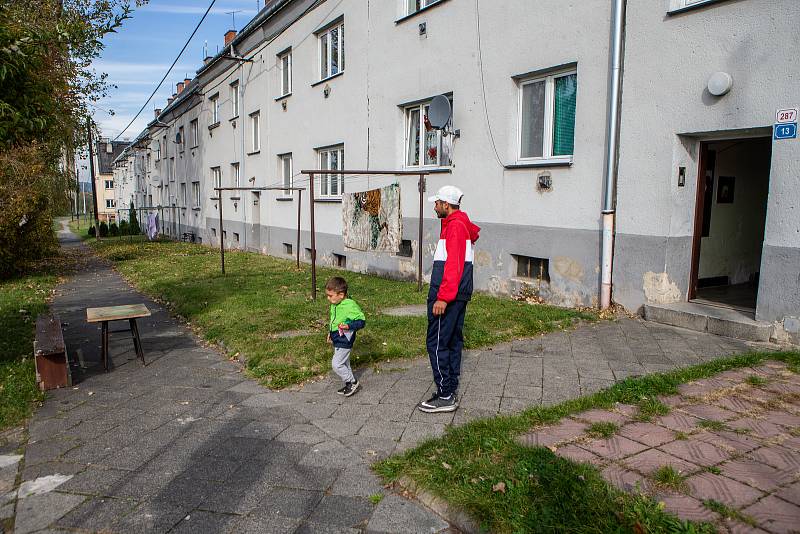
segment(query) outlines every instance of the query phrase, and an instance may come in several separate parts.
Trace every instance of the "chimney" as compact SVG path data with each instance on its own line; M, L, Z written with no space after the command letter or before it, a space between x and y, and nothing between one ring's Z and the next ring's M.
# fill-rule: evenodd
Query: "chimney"
M154 111L155 118L157 119L159 115L160 115L162 110L159 108L155 108Z
M224 35L224 45L226 46L235 38L237 34L237 30L228 30Z
M168 107L171 104L175 97L175 95L168 97L167 101Z
M206 65L213 59L213 57L209 55L210 56L206 56L203 61L205 66Z
M188 87L192 79L186 78L184 80L184 89L188 89Z
M176 85L176 95L181 93L184 88L184 82L178 82Z

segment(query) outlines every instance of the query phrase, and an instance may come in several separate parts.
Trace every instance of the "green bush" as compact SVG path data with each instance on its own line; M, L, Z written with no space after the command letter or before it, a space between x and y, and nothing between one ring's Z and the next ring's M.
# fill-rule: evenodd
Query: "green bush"
M119 235L119 228L115 222L112 222L109 226L109 232L110 236L115 237Z
M141 234L141 229L138 221L137 214L136 210L135 210L133 202L131 200L129 216L130 220L130 232L128 232L132 235L137 235Z
M94 226L90 226L87 233L88 233L89 236L95 237L96 235L96 229Z
M120 221L119 226L119 234L125 236L123 235L128 235L130 229L129 226L128 221L124 219Z
M99 236L102 237L107 237L109 233L109 229L107 224L105 221L101 221L99 227Z

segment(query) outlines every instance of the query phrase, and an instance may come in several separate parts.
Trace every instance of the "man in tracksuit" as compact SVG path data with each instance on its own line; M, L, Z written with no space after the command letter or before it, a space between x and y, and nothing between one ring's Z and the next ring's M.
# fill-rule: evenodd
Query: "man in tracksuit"
M437 391L431 398L418 404L418 409L428 413L451 412L458 407L456 393L458 388L463 344L463 327L467 304L473 292L473 245L479 236L480 228L472 223L464 212L459 210L463 192L454 186L443 186L436 194L428 199L435 203L434 210L442 221L440 236L435 253L427 303L428 313L427 346Z

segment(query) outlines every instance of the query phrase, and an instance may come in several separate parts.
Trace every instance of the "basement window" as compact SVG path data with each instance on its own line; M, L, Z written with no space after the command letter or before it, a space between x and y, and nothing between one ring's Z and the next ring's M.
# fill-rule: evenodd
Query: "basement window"
M283 243L283 248L284 254L288 255L292 255L293 249L293 248L292 244L288 243Z
M233 234L234 238L234 243L238 244L240 242L240 238L239 233L234 232Z
M312 252L311 248L305 248L306 259L310 261L312 258Z
M413 252L411 240L402 240L400 244L398 252L397 251L397 256L404 257L413 257Z
M339 268L346 268L346 256L341 254L333 253L333 257L335 266Z
M541 282L550 282L549 271L549 259L524 256L520 255L512 255L516 262L517 268L516 277L534 280Z

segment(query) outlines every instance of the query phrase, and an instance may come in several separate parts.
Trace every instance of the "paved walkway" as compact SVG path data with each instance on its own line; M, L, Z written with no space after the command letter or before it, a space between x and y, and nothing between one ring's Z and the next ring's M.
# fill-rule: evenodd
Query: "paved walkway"
M630 320L587 325L578 329L464 353L461 406L455 414L427 415L414 410L415 404L430 394L432 382L427 358L391 362L360 373L364 389L348 400L334 394L339 385L332 377L294 390L269 391L244 375L239 366L207 347L159 305L131 289L111 267L91 255L84 270L59 287L53 306L63 322L66 342L77 363L74 388L52 392L31 421L23 465L8 455L0 457L0 485L22 465L22 486L0 497L0 514L16 516L16 533L46 528L122 532L447 532L447 523L418 504L386 492L369 468L369 464L472 418L512 412L534 404L550 404L600 389L624 377L671 369L750 349L744 342ZM137 362L128 334L111 334L113 369L107 375L99 370L99 327L85 323L85 307L145 302L154 315L140 324L147 367ZM64 247L85 247L64 230L60 235Z
M678 394L660 399L671 408L667 414L642 421L635 406L619 405L613 410L590 410L562 420L559 424L538 429L520 438L521 443L551 447L558 455L580 462L588 462L597 466L608 481L624 490L643 492L664 503L666 509L684 519L716 523L720 532L789 534L800 527L800 375L790 372L782 362L767 362L756 367L733 370L680 386ZM591 437L592 425L606 423L611 437Z

